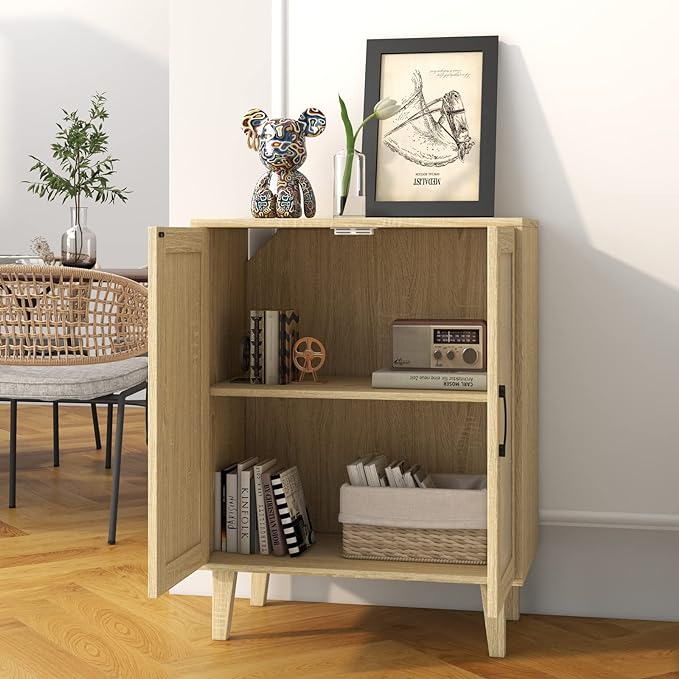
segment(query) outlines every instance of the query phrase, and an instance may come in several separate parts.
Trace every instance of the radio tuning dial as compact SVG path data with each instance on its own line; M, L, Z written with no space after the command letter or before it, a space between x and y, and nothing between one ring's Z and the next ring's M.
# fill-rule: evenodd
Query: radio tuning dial
M469 347L464 350L462 355L464 362L470 365L475 363L478 358L478 354L476 350L470 347Z
M455 355L453 350L448 350L446 354L447 358L452 361L454 359Z
M440 360L442 357L442 353L439 349L435 350L433 355L436 360Z

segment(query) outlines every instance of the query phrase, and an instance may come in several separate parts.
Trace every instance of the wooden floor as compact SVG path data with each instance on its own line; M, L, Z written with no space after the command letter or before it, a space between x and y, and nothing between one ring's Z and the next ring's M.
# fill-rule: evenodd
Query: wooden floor
M8 410L0 407L0 476L2 504L0 511L0 678L27 677L40 679L193 677L238 679L359 677L363 678L562 679L679 679L679 624L522 615L521 621L508 624L508 657L502 661L487 659L482 614L340 605L273 603L263 609L250 609L247 601L238 600L234 617L234 636L230 642L210 641L210 600L205 597L166 596L154 601L146 600L146 452L141 411L131 411L126 430L118 546L106 545L110 473L104 469L102 452L95 451L88 408L62 407L62 465L57 471L51 467L51 408L38 406L19 406L18 508L6 509Z

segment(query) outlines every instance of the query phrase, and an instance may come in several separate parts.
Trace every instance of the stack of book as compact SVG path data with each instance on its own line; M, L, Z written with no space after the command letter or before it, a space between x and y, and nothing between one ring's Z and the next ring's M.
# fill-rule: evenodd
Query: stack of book
M387 462L386 456L380 454L376 455L370 455L358 458L346 466L350 485L356 486L428 488L432 488L436 486L431 477L424 468L417 464L412 465L404 459Z
M428 369L412 370L383 368L372 373L372 388L462 390L485 391L487 387L487 376L485 372L463 372L434 369Z
M298 470L295 466L288 468L271 459L260 462L257 456L238 463L234 463L215 473L215 507L214 540L215 550L245 554L267 554L297 556L305 551L315 542L315 538Z
M292 359L292 348L299 337L299 314L294 310L250 310L249 349L249 374L250 382L254 384L287 384L293 381L297 372Z

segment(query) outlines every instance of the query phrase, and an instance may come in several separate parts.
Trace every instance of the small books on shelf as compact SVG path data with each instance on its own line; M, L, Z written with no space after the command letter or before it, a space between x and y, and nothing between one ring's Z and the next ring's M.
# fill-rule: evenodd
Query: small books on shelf
M287 384L294 380L296 372L292 358L292 347L299 337L298 325L299 321L299 314L294 310L251 310L250 314L249 347L249 374L250 382L254 384Z
M372 373L372 388L415 389L433 389L483 391L487 390L487 374L482 372L461 372L437 370L405 370L384 368Z
M267 554L296 556L307 550L315 540L308 509L305 500L300 476L296 467L286 468L273 458L260 462L256 456L239 463L234 463L215 473L215 499L214 550L248 554Z
M382 454L360 457L347 465L347 471L350 485L357 486L390 487L432 488L436 486L431 477L424 468L417 464L412 465L403 459L387 463L387 458Z

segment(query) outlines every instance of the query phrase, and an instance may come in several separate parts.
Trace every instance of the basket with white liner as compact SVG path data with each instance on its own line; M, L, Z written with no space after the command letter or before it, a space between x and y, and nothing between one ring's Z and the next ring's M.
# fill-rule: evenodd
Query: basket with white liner
M344 558L443 563L472 564L486 564L487 558L487 475L455 474L431 474L436 488L401 488L356 486L345 484L340 488L340 508L339 521L342 525L342 550Z

